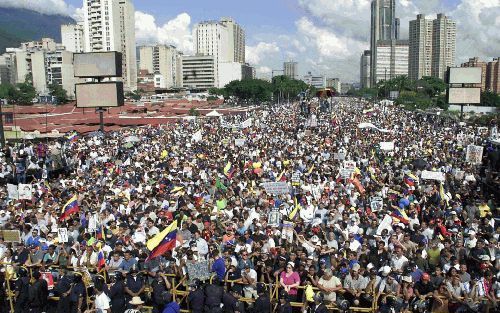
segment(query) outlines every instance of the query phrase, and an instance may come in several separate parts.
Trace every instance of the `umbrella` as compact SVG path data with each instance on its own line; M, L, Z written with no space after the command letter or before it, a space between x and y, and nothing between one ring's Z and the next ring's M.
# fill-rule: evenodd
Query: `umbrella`
M418 169L422 169L426 168L428 163L424 159L420 158L419 159L415 159L413 162L414 167Z
M133 136L129 136L124 139L124 142L127 143L132 143L138 142L142 141L138 138L140 137L135 136L131 135Z

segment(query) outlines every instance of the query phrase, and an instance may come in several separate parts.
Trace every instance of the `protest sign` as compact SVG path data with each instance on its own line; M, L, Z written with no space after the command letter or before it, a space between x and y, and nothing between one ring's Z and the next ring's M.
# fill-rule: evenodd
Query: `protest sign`
M18 189L19 199L22 200L31 200L33 196L32 187L32 185L30 184L19 184Z
M483 148L482 146L469 145L467 146L466 157L466 161L471 163L474 164L479 164L482 162Z
M280 224L281 220L281 213L277 210L272 210L272 211L268 213L268 226L277 226Z
M202 139L202 131L200 130L198 131L192 135L192 141L197 142L201 141Z
M350 161L348 160L343 162L343 167L346 169L352 169L353 172L356 166L356 162L354 161Z
M498 128L495 124L495 126L491 128L490 137L494 139L495 139L499 137L498 132Z
M390 151L394 150L394 142L380 142L380 149L386 151Z
M334 160L338 160L342 161L345 160L345 153L340 152L338 153L334 153Z
M58 228L57 232L58 234L58 239L60 243L67 243L69 241L68 238L68 233L67 228Z
M455 179L459 180L463 180L465 176L465 171L460 170L456 170L455 169L454 174Z
M430 171L424 170L421 174L421 178L424 180L430 180L445 181L445 173L441 172L434 171Z
M285 194L289 192L289 188L287 183L285 182L265 182L267 183L262 183L261 186L265 188L266 193L271 194L278 195Z
M374 212L379 211L379 210L383 209L383 200L381 197L375 196L377 197L372 197L370 200L370 207L373 213Z
M284 239L290 243L294 242L293 241L294 231L294 223L290 222L285 222L283 225L281 238Z
M342 168L341 170L340 168L340 174L343 179L346 179L350 177L353 171L353 169Z
M245 139L243 138L239 138L235 139L235 146L236 146L240 147L245 145Z
M18 186L13 184L7 184L8 195L10 199L18 200L19 199Z
M249 118L240 124L240 128L247 128L252 126L252 118Z
M292 174L292 179L291 177L292 185L293 186L300 186L300 173L298 172L296 172Z
M54 281L53 274L50 272L40 272L41 276L41 278L45 280L47 283L48 290L52 290L54 287Z
M393 220L391 216L386 214L384 217L384 218L380 223L378 229L377 227L376 235L381 235L383 229L387 229L388 231L392 231L392 224Z
M204 281L210 278L211 275L209 271L209 266L208 261L199 261L195 263L192 263L189 262L186 264L187 272L189 276L189 282L191 282L195 279L199 279L200 281Z
M10 242L17 243L21 242L20 231L18 230L2 230L3 237L5 242Z

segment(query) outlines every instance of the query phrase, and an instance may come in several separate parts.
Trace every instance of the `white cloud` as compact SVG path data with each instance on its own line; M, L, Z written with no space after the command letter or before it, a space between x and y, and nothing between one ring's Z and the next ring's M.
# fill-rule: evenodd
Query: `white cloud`
M53 15L57 14L61 15L68 16L72 15L74 9L67 5L64 0L0 0L0 7L7 8L14 8L25 9L35 11L44 14Z
M270 57L274 54L280 52L280 49L275 41L270 43L266 42L260 42L254 46L246 46L246 61L251 64L256 65L260 65L261 61L266 58Z
M269 74L273 71L272 70L270 67L264 66L259 66L258 68L257 66L256 72L259 74Z
M160 26L156 24L154 16L137 10L135 14L136 24L136 41L138 45L143 44L153 44L157 43L164 44L170 44L175 46L185 54L190 54L194 53L194 48L191 24L191 17L186 13L182 13L178 15L173 19Z

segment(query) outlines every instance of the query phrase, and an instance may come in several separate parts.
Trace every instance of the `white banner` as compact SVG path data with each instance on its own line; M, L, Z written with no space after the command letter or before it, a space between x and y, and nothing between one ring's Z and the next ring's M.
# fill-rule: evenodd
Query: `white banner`
M240 124L240 128L247 128L252 126L252 118L250 118L246 120Z
M445 173L441 172L433 171L428 171L424 170L421 174L421 179L428 180L434 180L441 181L445 181Z
M334 160L341 160L341 161L345 160L345 153L340 152L338 153L334 153Z
M379 225L379 226L376 232L377 235L381 235L383 229L388 229L386 230L391 231L392 229L392 221L393 221L392 217L386 214L384 218Z
M471 163L474 164L479 164L482 162L483 148L482 146L469 145L467 146L466 157L466 161Z
M358 123L358 128L362 129L367 128L371 128L377 130L381 132L386 133L390 132L390 130L379 128L373 124L371 123L360 123L359 125Z
M240 147L245 145L245 139L243 138L237 138L239 139L235 139L235 146L239 146Z
M192 135L192 141L197 142L201 141L202 139L202 131L200 130L198 131Z
M268 182L260 184L265 188L266 193L271 194L278 195L285 194L289 193L289 188L287 183L285 182Z
M394 150L395 143L393 142L380 142L380 149L386 151L390 151Z

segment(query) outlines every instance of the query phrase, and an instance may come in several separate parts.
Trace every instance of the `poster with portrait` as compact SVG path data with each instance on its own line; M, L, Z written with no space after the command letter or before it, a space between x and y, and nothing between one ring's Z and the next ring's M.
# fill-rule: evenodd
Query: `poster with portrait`
M54 281L53 274L50 272L40 272L41 276L41 278L45 280L47 282L48 290L52 290L54 287Z
M31 200L33 196L33 192L32 185L30 184L19 184L18 188L19 198L21 200Z
M16 200L18 200L19 199L18 186L13 184L7 184L8 197L11 199Z
M469 145L467 146L466 155L466 161L471 163L474 164L480 164L482 160L483 152L483 147L481 146Z
M268 226L277 226L280 224L281 220L281 213L277 210L272 210L272 211L268 213Z
M282 233L281 237L282 239L287 241L287 242L291 243L293 242L294 230L294 223L292 222L288 222L288 221L283 223Z
M58 239L60 243L67 243L69 240L68 236L68 232L67 228L58 228L57 232L58 234Z

